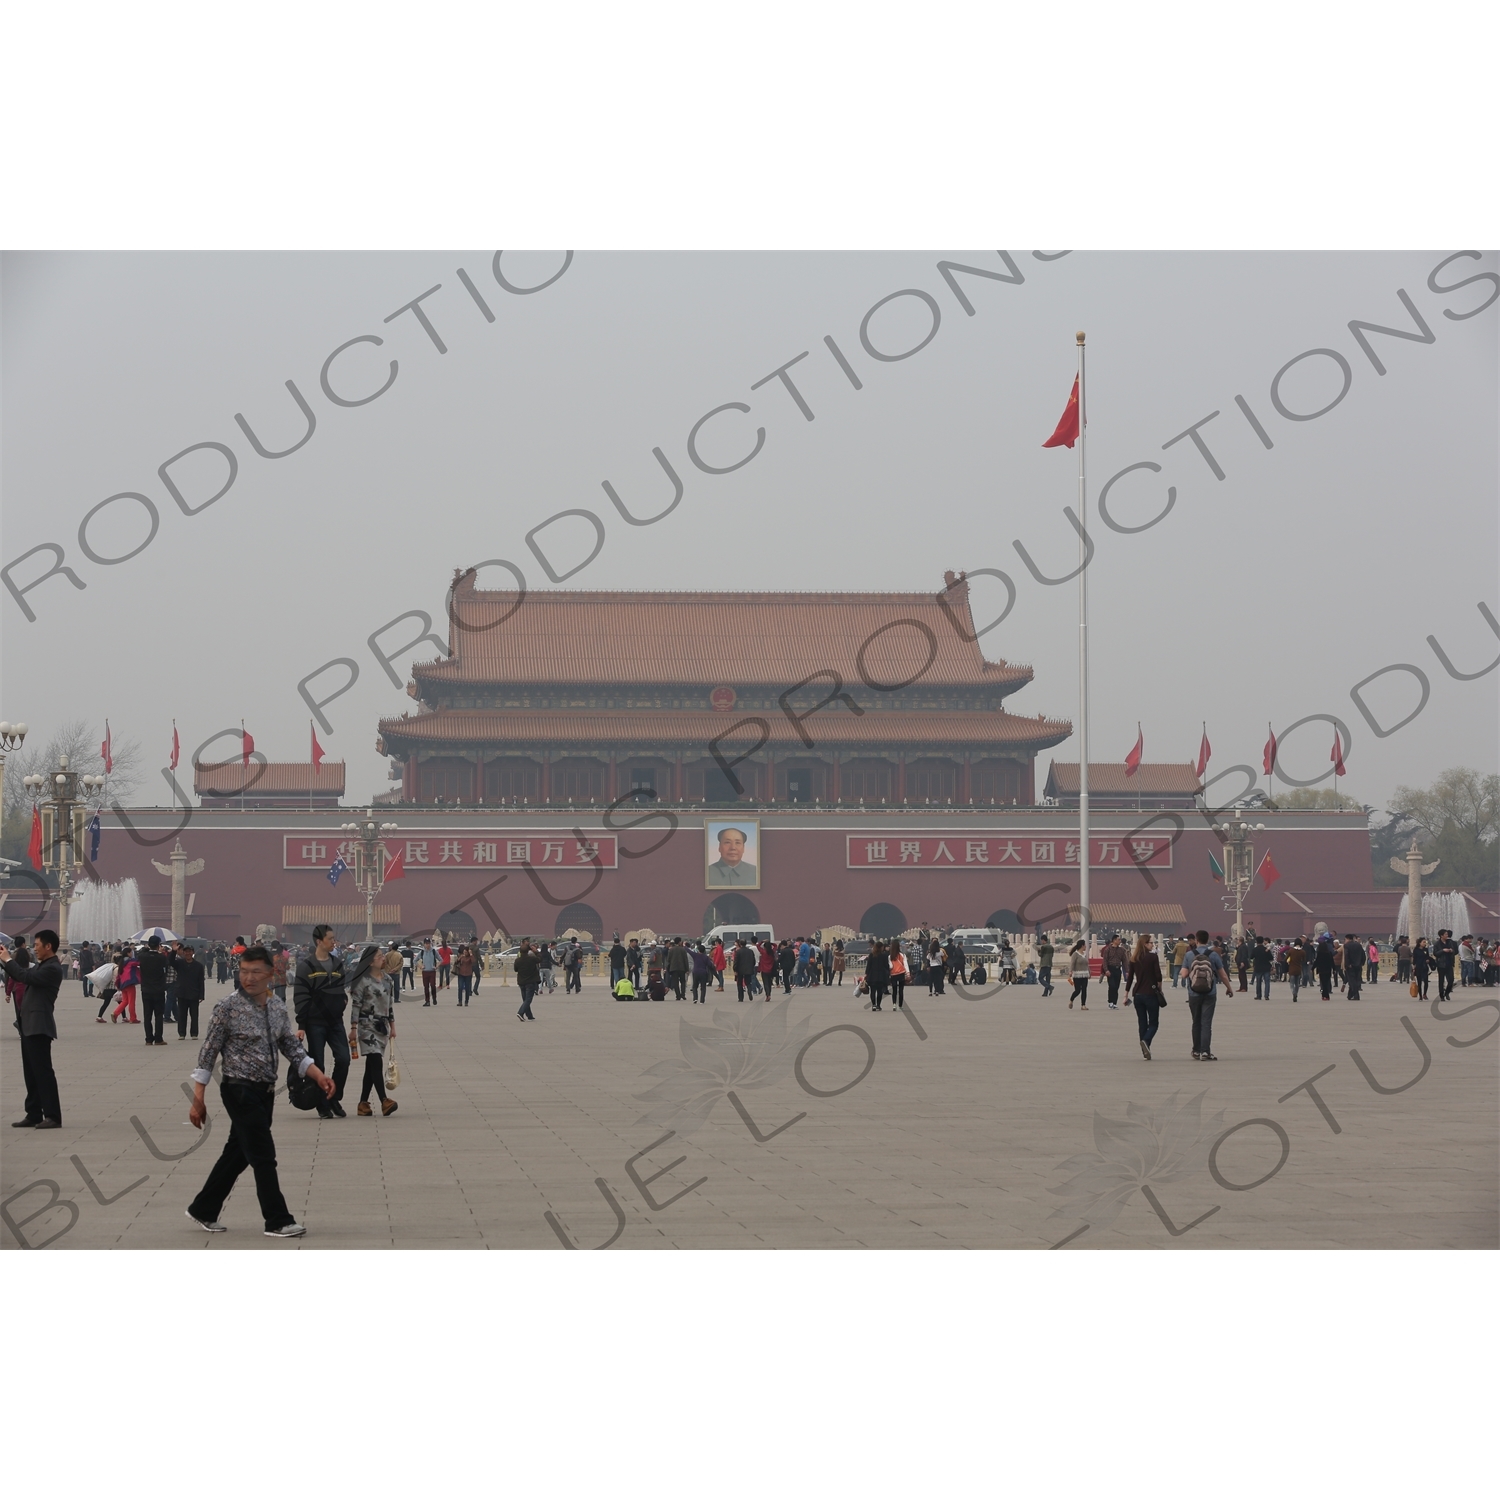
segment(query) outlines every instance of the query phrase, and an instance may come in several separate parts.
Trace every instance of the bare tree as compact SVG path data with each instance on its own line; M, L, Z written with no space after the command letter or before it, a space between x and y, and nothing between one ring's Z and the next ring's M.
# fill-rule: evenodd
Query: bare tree
M23 813L29 817L30 794L21 783L24 776L56 770L61 756L67 755L69 769L96 774L103 774L104 764L100 751L104 732L81 719L59 723L45 744L39 745L31 741L8 757L5 770L4 816L8 818ZM111 745L113 768L109 774L109 790L111 799L125 801L138 785L143 758L139 742L131 740L114 740Z
M1397 786L1390 812L1408 819L1435 838L1451 825L1455 831L1474 843L1488 843L1500 833L1500 774L1482 775L1471 768L1455 767L1443 772L1428 790Z

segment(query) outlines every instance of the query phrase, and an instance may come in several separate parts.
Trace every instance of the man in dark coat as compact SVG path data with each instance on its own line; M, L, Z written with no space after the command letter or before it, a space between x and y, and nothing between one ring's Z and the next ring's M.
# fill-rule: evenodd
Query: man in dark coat
M317 1068L323 1069L326 1048L332 1051L334 1092L317 1106L320 1118L346 1117L342 1099L352 1057L343 1019L347 1004L343 959L334 953L336 943L334 930L329 924L320 924L313 929L313 953L297 962L293 999L296 1025Z
M164 1032L168 970L168 960L161 950L160 938L153 935L137 954L140 971L140 989L146 1045L165 1045Z
M51 1059L51 1043L56 1039L55 1004L64 973L56 955L59 936L51 929L37 932L33 945L35 960L29 967L18 962L9 948L0 943L0 964L8 978L26 985L16 1022L21 1035L21 1048L26 1095L23 1118L12 1122L15 1128L58 1129L62 1123L58 1086Z
M205 995L206 973L203 963L198 960L192 947L181 945L175 963L177 978L177 1025L179 1039L189 1037L188 1026L191 1019L191 1038L198 1038L199 1006Z

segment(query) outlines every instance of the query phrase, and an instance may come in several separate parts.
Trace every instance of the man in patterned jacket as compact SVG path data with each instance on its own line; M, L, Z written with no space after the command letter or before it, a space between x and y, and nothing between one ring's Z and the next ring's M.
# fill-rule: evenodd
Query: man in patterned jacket
M278 1050L330 1099L336 1086L313 1062L301 1043L282 1002L272 994L273 960L266 947L255 944L240 954L237 990L217 1004L210 1019L196 1069L190 1074L195 1088L189 1121L200 1130L206 1119L205 1092L216 1058L222 1058L221 1098L231 1126L225 1146L202 1189L185 1213L207 1233L225 1232L217 1215L246 1166L253 1170L266 1236L292 1238L305 1234L289 1210L279 1185L271 1121L277 1086Z

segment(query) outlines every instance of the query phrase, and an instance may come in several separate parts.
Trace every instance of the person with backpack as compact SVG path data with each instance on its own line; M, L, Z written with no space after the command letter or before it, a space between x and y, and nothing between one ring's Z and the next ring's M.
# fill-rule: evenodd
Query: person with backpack
M1218 952L1210 945L1208 931L1200 929L1196 934L1197 943L1187 951L1181 973L1188 991L1188 1004L1192 1019L1192 1056L1194 1060L1218 1060L1211 1050L1212 1025L1217 996L1217 985L1222 982L1227 993L1233 991L1228 967Z
M1337 965L1338 953L1331 933L1325 930L1317 935L1314 948L1314 963L1319 981L1321 999L1328 1002L1331 998L1334 972Z

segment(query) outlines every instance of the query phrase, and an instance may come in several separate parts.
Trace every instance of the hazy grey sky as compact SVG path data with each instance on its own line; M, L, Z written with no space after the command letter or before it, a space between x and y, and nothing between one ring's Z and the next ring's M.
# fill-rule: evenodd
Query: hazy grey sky
M349 761L351 796L386 789L374 721L413 706L381 670L365 640L405 610L426 610L444 636L443 594L454 565L510 558L535 589L551 586L523 538L556 511L587 508L605 525L603 550L566 588L936 590L946 568L1000 568L1016 582L1014 611L982 640L987 656L1032 663L1036 681L1009 702L1017 712L1077 718L1076 584L1038 585L1011 543L1018 537L1048 575L1073 568L1078 544L1062 510L1078 501L1074 454L1040 447L1061 414L1075 372L1074 329L1088 330L1093 759L1122 759L1142 721L1147 760L1191 758L1206 717L1217 769L1259 761L1267 724L1332 713L1354 731L1343 790L1376 803L1454 763L1497 766L1497 675L1455 682L1425 641L1435 634L1459 670L1478 671L1500 651L1476 605L1498 612L1497 316L1497 260L1456 259L1435 275L1446 293L1428 279L1459 248L1412 253L1075 253L1048 262L1016 249L1021 285L958 275L971 317L937 269L943 258L1004 272L996 251L578 254L553 286L519 297L497 285L489 252L9 254L0 263L1 560L56 541L87 588L54 577L26 595L36 623L3 591L3 715L35 727L76 715L104 719L163 765L175 713L186 751L243 717L271 759L305 758L309 715L296 683L336 656L360 663L357 686L328 707L327 751ZM101 567L80 552L79 525L92 506L125 490L149 496L161 516L157 537L133 560ZM882 363L861 347L861 320L884 296L925 291L941 313L935 337L911 358ZM1336 350L1350 370L1347 396L1314 421L1279 416L1270 385L1287 361L1313 349ZM1349 697L1352 685L1394 662L1417 666L1432 683L1427 710L1389 738L1376 738ZM156 473L178 451L211 439L235 451L239 477L219 502L186 517ZM1343 387L1338 361L1315 354L1284 375L1278 395L1289 411L1316 412ZM907 295L873 315L868 336L884 351L907 349L932 327L928 304ZM147 535L145 510L126 499L95 516L87 540L102 557L126 553ZM1150 531L1124 536L1099 521L1098 488L1126 465L1150 460L1163 472L1129 474L1109 496L1123 525L1147 523L1175 485L1176 508ZM671 496L652 447L660 446L686 484L682 505L656 526L627 527L600 487L608 479L637 514L653 515ZM1284 765L1300 778L1326 771L1332 730L1316 722L1287 744ZM1366 689L1371 710L1388 726L1417 705L1416 679L1395 672ZM748 403L705 426L699 449L706 463L730 464L766 429L760 454L733 474L703 474L687 457L688 430L714 406ZM307 446L275 462L257 456L233 418L240 411L268 448L288 447L306 428L283 383L292 379L317 415ZM334 390L364 395L400 363L392 388L366 406L340 408L320 390L320 367L336 346L368 333L334 364ZM538 538L559 572L587 555L594 532L575 519ZM223 460L198 452L173 469L191 505L223 484ZM1403 289L1435 338L1428 344L1369 334L1383 377L1347 326L1352 319L1415 331ZM553 276L563 256L527 252L500 263L518 286ZM806 350L790 374L817 418L808 423L780 382L751 386ZM383 318L439 283L423 306L448 349L442 355L412 314ZM974 590L981 620L1004 603L1004 587L986 578ZM1200 432L1225 478L1179 433L1217 410ZM831 334L864 383L857 392L822 343ZM38 553L10 575L21 588L51 563ZM455 273L462 266L495 315L488 323ZM1235 404L1241 394L1275 445L1268 451ZM409 621L382 637L390 648L417 633ZM320 698L345 679L336 669L313 684Z

